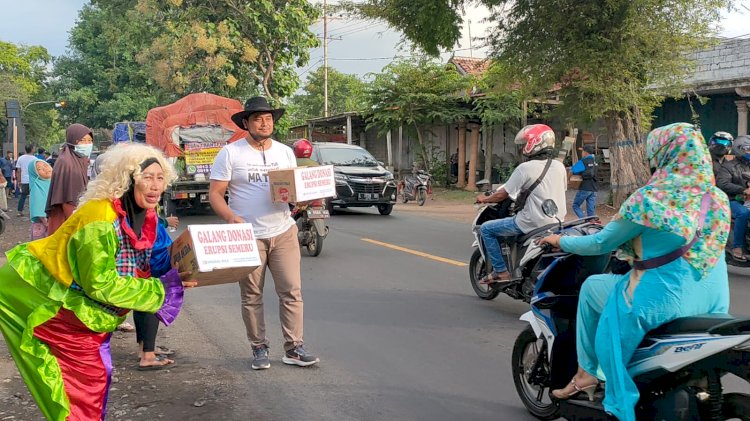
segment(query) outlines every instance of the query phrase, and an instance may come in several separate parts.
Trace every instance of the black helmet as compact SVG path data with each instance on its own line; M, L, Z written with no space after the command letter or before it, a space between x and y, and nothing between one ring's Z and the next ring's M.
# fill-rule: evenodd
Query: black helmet
M712 135L709 139L708 144L709 149L712 154L717 156L722 157L728 153L732 149L733 141L734 140L731 134L727 132L722 131L718 131Z
M735 139L733 143L732 150L733 155L737 158L742 159L746 161L750 161L746 156L750 154L750 136L743 135Z

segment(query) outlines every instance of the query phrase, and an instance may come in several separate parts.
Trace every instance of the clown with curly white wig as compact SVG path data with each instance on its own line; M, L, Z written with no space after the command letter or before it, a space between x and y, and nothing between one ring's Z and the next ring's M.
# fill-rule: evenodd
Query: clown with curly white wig
M159 150L144 145L117 145L108 151L101 173L87 188L76 211L49 237L16 246L6 253L8 261L0 270L0 330L25 382L45 417L50 420L83 419L104 419L112 369L109 341L111 334L131 309L153 314L167 325L174 321L182 305L184 287L195 286L194 282L185 280L189 275L170 268L168 247L171 242L158 221L155 209L165 188L175 177L174 170Z

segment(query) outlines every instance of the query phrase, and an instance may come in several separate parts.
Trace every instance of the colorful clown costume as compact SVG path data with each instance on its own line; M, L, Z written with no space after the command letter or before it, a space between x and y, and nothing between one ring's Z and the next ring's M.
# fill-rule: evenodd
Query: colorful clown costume
M0 330L26 384L42 412L50 420L104 420L112 369L109 342L111 334L124 319L130 309L154 313L167 325L174 321L182 305L183 295L182 283L176 270L170 270L160 278L151 278L152 265L168 265L163 252L153 248L158 236L166 233L159 229L155 211L148 210L141 236L137 239L129 224L119 201L98 200L85 203L52 236L15 247L7 252L8 262L0 270ZM152 260L152 254L160 254L161 263Z

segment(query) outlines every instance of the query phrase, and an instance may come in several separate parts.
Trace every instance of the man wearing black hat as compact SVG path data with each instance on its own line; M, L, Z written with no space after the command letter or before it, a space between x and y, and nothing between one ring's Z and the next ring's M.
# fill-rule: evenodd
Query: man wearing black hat
M263 307L263 291L266 267L270 269L280 303L279 308L282 331L285 341L283 363L306 367L320 360L303 348L303 303L301 289L300 253L297 235L298 231L287 203L272 203L268 171L296 167L296 158L291 148L270 138L276 123L285 110L272 108L264 97L253 97L246 101L243 111L233 115L232 120L239 128L248 132L247 138L225 145L217 156L212 168L210 178L209 199L214 212L228 223L252 223L262 264L250 272L248 278L240 282L242 313L247 335L253 350L252 368L258 370L270 368L269 342L266 336ZM228 188L229 194L229 205L223 199Z
M582 149L582 159L577 162L571 169L571 173L575 175L581 175L582 180L572 205L573 210L579 218L584 218L584 213L580 207L585 200L587 209L586 215L591 216L595 215L596 209L596 200L598 188L596 178L597 166L594 155L595 149L593 145L585 145Z

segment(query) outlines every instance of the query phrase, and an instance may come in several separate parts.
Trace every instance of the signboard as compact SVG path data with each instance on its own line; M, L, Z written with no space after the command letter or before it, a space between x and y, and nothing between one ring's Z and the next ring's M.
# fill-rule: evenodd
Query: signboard
M9 100L5 102L6 114L6 118L21 118L21 108L19 102L16 100Z
M201 174L210 174L211 168L216 156L224 145L223 143L209 142L186 142L184 145L186 172L188 175Z
M289 169L268 171L269 181L271 185L272 198L273 202L297 202L313 200L336 196L336 191L333 167L331 164L326 166L300 167Z
M261 263L252 224L214 224L192 225L188 226L187 230L175 240L171 249L172 265L178 267L180 271L193 271L192 277L198 281L198 286L212 285L237 282L247 277L252 267L258 267Z

